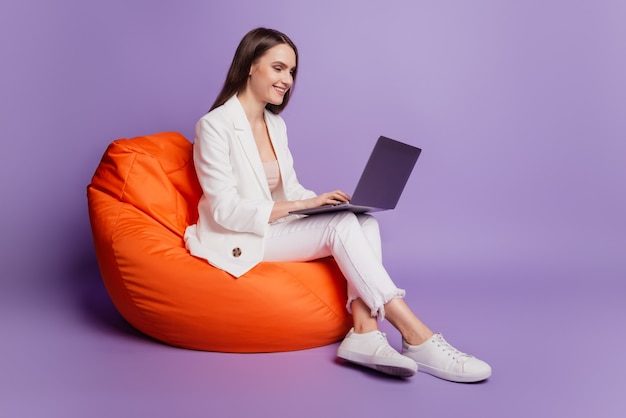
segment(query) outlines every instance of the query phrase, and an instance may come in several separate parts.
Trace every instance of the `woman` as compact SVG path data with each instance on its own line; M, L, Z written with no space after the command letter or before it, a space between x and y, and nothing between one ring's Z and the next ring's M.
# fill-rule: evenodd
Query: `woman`
M199 221L186 229L185 244L192 254L238 278L261 261L303 261L333 256L348 282L347 310L352 313L354 326L337 349L340 358L393 375L404 377L413 376L419 370L450 381L469 382L484 380L491 375L490 365L451 347L440 334L435 334L416 317L404 301L405 291L397 288L382 265L380 236L376 219L369 215L356 215L347 211L301 218L288 214L293 210L347 202L351 197L339 190L316 195L298 182L288 146L285 123L279 114L288 103L297 73L298 49L286 35L272 29L256 28L244 36L237 49L222 90L209 112L197 123L194 147L194 162L203 193L199 206ZM393 349L378 328L378 321L386 317L403 336L402 354Z

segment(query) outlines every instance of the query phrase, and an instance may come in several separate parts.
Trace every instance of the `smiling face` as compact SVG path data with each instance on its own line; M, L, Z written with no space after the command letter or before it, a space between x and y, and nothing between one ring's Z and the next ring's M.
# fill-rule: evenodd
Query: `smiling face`
M263 55L252 64L246 88L246 93L264 105L268 103L275 105L282 104L285 95L293 84L293 73L296 67L296 55L293 49L287 44L280 44L271 48Z

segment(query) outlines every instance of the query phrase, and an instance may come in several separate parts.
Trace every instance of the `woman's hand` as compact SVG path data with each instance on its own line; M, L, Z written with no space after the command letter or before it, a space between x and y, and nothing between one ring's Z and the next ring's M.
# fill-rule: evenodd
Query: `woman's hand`
M350 196L340 190L336 190L331 192L323 193L312 198L295 201L291 201L275 202L270 217L270 222L271 222L280 218L288 216L290 211L313 208L325 205L333 205L351 201L350 200Z
M305 204L304 209L308 209L325 205L333 205L342 203L350 201L350 196L340 190L336 190L331 192L323 193L313 198L308 199L301 201Z

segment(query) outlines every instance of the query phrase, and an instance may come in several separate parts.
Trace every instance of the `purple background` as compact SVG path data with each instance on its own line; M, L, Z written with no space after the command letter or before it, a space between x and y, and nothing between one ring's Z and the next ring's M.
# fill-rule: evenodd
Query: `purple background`
M383 414L502 417L621 417L625 361L626 195L626 6L620 0L534 1L263 1L79 1L11 0L0 3L0 103L2 222L0 314L0 414L9 417L158 416L379 416ZM351 192L376 138L381 134L417 145L425 150L396 210L380 214L387 267L419 315L458 347L490 361L495 375L482 385L455 385L422 374L403 382L335 362L336 345L298 352L252 355L194 352L160 345L132 330L114 310L99 279L88 222L85 189L108 143L115 139L172 130L192 138L193 127L217 94L236 45L246 31L259 25L285 30L299 46L301 56L299 78L291 104L284 114L301 181L318 192L339 187ZM399 348L399 336L384 322L391 344Z

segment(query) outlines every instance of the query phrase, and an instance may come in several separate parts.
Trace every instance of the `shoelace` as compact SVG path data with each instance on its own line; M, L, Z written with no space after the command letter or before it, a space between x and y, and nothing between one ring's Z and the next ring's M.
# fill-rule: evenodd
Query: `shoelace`
M473 357L468 354L462 352L450 345L443 337L439 332L432 341L436 344L438 348L445 352L448 352L448 356L453 360L458 363L463 363Z

